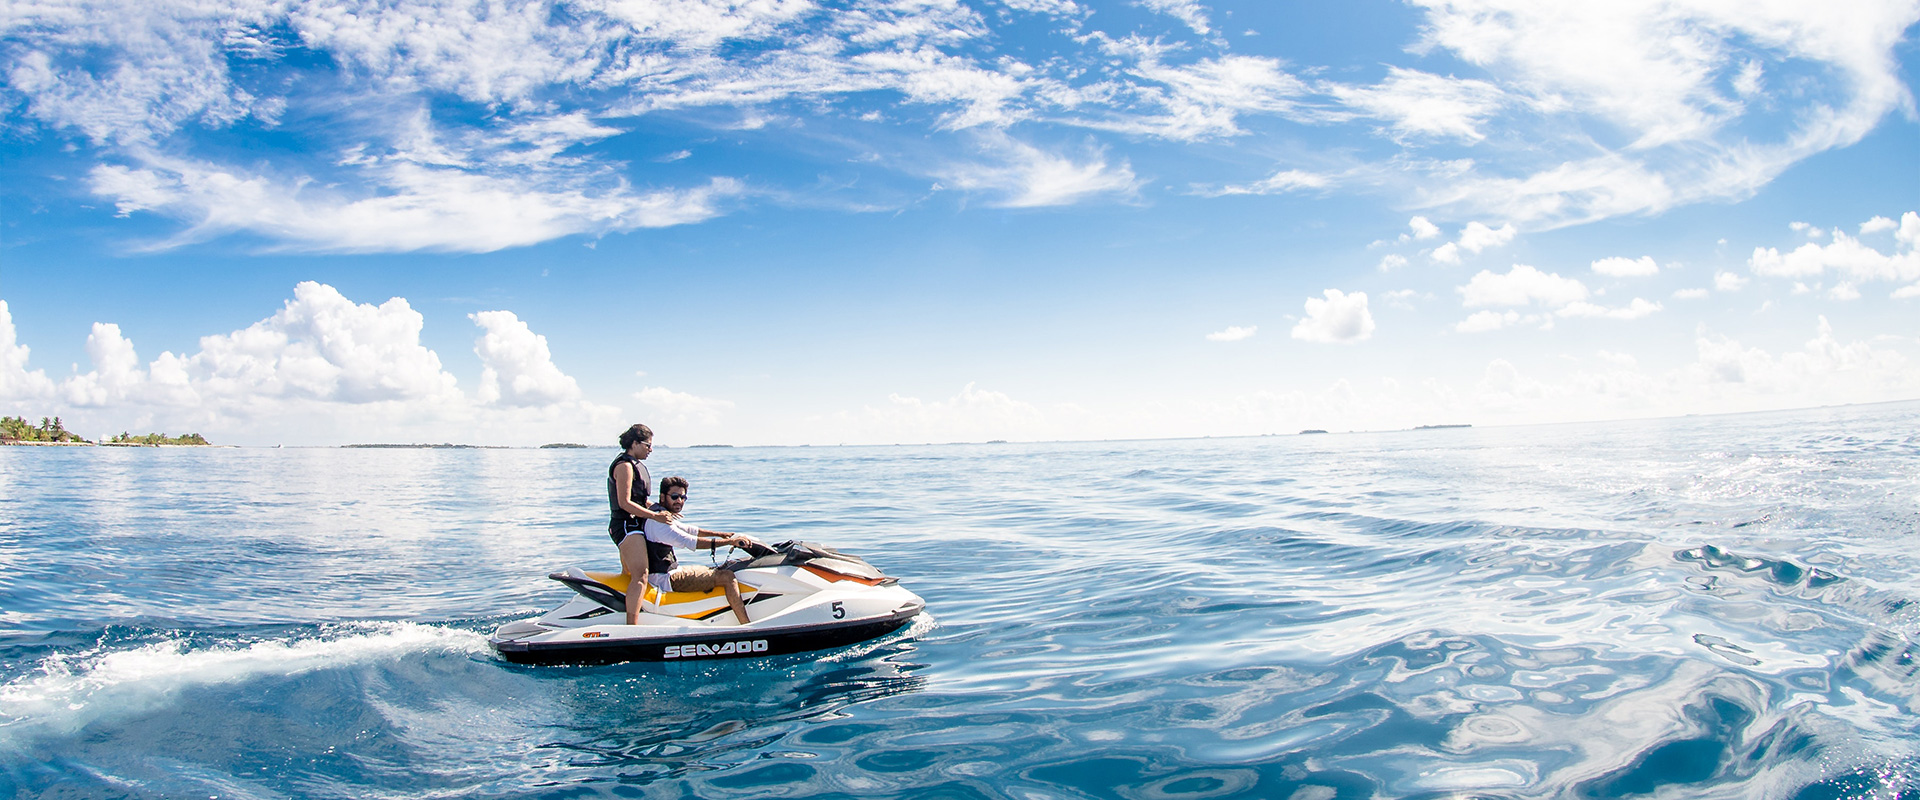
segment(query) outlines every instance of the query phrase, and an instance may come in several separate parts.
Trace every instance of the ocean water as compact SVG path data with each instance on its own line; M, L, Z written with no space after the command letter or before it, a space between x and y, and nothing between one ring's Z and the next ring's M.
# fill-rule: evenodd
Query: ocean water
M817 448L661 449L652 472L692 480L691 517L710 527L825 543L863 555L927 599L930 613L904 631L843 650L754 660L541 668L508 665L487 650L485 634L567 598L548 570L617 563L603 530L605 450L94 449L0 448L0 798L560 798L593 797L1368 798L1461 797L1920 798L1920 402L1791 412L1598 424L1175 441Z

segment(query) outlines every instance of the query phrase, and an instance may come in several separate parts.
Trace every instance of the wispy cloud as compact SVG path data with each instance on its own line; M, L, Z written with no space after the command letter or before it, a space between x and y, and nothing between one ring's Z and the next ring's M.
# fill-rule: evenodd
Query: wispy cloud
M125 213L169 213L191 228L180 241L239 231L319 251L497 248L569 235L712 219L729 176L706 175L677 190L650 189L646 173L598 143L671 112L717 129L829 127L880 118L925 135L1061 136L1064 128L1114 138L1087 146L1112 166L1058 161L1028 189L1002 188L1009 206L1052 206L1091 194L1132 191L1133 147L1245 138L1295 164L1348 163L1338 170L1292 168L1205 183L1222 195L1335 190L1379 193L1435 216L1539 229L1749 195L1807 156L1856 142L1891 112L1912 105L1895 50L1920 9L1906 0L1865 1L1845 13L1789 2L1736 9L1708 0L1591 5L1492 0L1425 2L1415 57L1444 51L1463 73L1446 76L1391 62L1377 82L1332 81L1324 67L1233 51L1195 0L1138 0L1188 26L1153 37L1097 30L1098 16L1070 0L1015 0L991 15L953 2L819 4L800 0L680 0L557 7L544 1L499 8L408 2L371 6L250 2L222 4L39 4L14 9L0 66L6 100L23 128L76 133L92 146L93 184ZM279 132L314 145L308 152L222 149L206 131ZM342 217L362 223L388 218L463 231L443 238L389 232L356 238ZM1043 48L1008 47L1022 24L1071 31ZM424 138L410 110L450 106L485 111L430 121ZM926 174L926 164L899 158L882 166L902 176ZM1343 127L1386 148L1353 147ZM531 220L490 236L506 217ZM854 141L840 129L811 141ZM1467 253L1465 241L1441 246L1444 254Z
M1504 93L1498 86L1485 81L1444 77L1411 69L1390 66L1387 78L1379 84L1364 86L1330 83L1323 85L1323 90L1344 105L1364 115L1385 121L1391 134L1398 138L1422 136L1477 142L1485 138L1479 129L1506 101Z
M592 234L695 223L720 215L725 201L743 195L745 186L732 178L716 178L697 188L639 193L608 175L597 192L569 179L536 173L516 176L395 160L351 167L365 178L360 191L350 193L316 185L304 178L279 178L212 163L156 158L139 166L103 165L93 169L89 186L95 194L113 201L122 215L149 210L189 221L189 228L150 248L165 249L234 232L259 233L286 249L328 252L454 251L485 252L532 244L572 234Z
M983 150L990 161L952 164L935 174L950 188L988 193L996 196L994 205L1017 208L1066 205L1103 195L1130 197L1141 184L1127 162L1111 163L1100 150L1094 150L1081 160L1043 150L1007 136L997 134L982 137Z
M1156 12L1165 14L1181 21L1198 34L1206 35L1212 31L1206 10L1197 0L1138 0L1139 4Z
M1659 212L1685 202L1746 197L1789 166L1814 153L1856 142L1888 113L1911 103L1891 50L1920 15L1920 7L1894 0L1864 4L1844 16L1816 6L1788 4L1739 8L1712 2L1635 2L1627 4L1538 4L1515 0L1427 3L1423 48L1445 50L1492 73L1509 96L1525 98L1520 107L1540 121L1589 117L1624 132L1627 140L1615 144L1540 133L1539 144L1551 144L1545 165L1528 168L1522 159L1476 165L1471 173L1441 186L1425 186L1425 204L1477 211L1536 225L1559 225L1625 214ZM1833 100L1811 103L1782 90L1766 95L1764 75L1770 68L1788 71L1799 84L1820 83ZM1811 74L1796 64L1819 65Z
M1247 184L1231 184L1214 188L1196 187L1196 194L1214 197L1232 195L1270 195L1302 190L1317 190L1330 188L1336 184L1335 176L1290 169L1279 171L1262 180Z

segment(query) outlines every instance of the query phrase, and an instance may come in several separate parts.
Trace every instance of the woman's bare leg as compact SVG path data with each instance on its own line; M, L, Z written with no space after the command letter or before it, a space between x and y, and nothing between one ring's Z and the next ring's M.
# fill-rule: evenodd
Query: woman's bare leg
M637 626L639 613L645 597L648 562L645 537L636 531L625 537L618 546L622 570L628 580L625 624Z

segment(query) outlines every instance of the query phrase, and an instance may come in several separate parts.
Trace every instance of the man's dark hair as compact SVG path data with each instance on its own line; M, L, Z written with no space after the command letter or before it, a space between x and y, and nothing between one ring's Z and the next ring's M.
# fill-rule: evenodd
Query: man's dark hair
M619 436L619 443L623 451L630 449L635 442L650 442L653 437L653 433L650 428L643 424L635 423Z
M660 483L659 495L663 503L670 488L677 487L684 490L689 488L688 481L682 477L678 476L670 476L662 479Z

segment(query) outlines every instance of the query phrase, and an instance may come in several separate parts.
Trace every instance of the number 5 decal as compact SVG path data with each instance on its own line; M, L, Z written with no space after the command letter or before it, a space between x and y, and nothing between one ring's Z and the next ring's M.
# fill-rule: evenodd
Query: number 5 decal
M831 611L833 619L843 619L846 615L842 601L834 601L831 605Z

